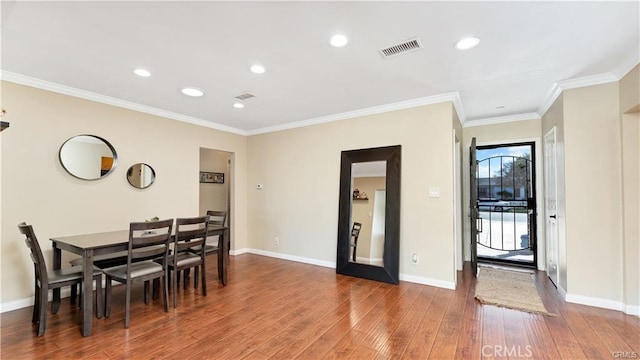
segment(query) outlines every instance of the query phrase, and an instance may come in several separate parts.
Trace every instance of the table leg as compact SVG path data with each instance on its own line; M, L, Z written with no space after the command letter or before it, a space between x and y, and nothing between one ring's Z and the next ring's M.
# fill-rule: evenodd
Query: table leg
M81 302L82 306L82 336L90 336L92 328L93 306L93 260L92 262L93 254L93 250L89 249L83 251L83 274L82 289L83 289Z
M227 283L227 273L228 253L229 251L228 246L229 234L229 230L225 230L221 239L219 240L222 240L222 248L220 249L220 253L222 254L221 258L222 268L222 283L225 287Z
M58 248L56 243L53 241L53 270L57 270L61 269L61 249ZM54 314L58 312L60 305L61 291L60 287L53 290L53 296L51 312Z

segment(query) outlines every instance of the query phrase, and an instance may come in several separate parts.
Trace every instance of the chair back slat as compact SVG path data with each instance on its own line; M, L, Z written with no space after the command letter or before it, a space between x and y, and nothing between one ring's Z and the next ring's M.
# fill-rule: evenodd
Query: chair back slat
M206 212L209 217L209 225L224 226L226 223L227 216L227 212L225 211L218 211L210 210Z
M141 258L146 258L158 256L163 256L164 260L167 260L173 225L173 218L164 220L149 222L136 222L130 223L129 238L129 243L127 261L128 266L130 269L132 261Z
M38 280L42 283L48 283L48 276L46 268L46 263L40 246L34 231L31 225L27 225L24 221L18 225L19 230L25 237L25 242L27 246L30 250L30 256L34 264L36 280Z
M208 231L209 215L192 218L180 218L176 219L176 233L174 239L174 256L177 257L178 253L188 248L194 248L199 247L204 250L204 244L206 241Z

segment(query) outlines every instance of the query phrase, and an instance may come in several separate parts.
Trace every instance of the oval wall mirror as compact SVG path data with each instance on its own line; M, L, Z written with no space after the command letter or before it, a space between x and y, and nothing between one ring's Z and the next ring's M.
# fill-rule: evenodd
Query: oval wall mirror
M150 165L143 163L137 163L128 168L127 174L127 179L130 184L134 187L139 189L143 189L147 188L152 185L155 180L156 175L154 169Z
M75 136L64 142L59 151L59 160L64 169L71 175L77 178L85 180L96 180L107 176L116 168L117 162L117 153L113 146L106 140L98 136L92 135L84 134Z

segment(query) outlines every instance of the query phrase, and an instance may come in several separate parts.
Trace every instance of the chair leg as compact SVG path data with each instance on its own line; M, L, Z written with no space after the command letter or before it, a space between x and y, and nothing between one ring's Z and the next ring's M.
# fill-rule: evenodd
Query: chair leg
M183 289L186 290L187 288L189 272L189 269L185 269L184 271L183 269L183 277L184 275L183 282Z
M220 254L217 258L218 266L218 279L221 280L222 280L223 273L222 264L222 256L224 256L225 255L220 256Z
M172 273L173 280L171 281L173 302L173 307L177 309L177 280L180 276L179 271L174 270Z
M81 286L79 282L78 284L71 285L70 303L72 304L76 304L77 294L77 287Z
M78 298L81 299L82 299L82 295L83 287L81 282L79 285L78 283ZM79 301L79 304L78 306L81 310L82 306L82 301Z
M202 263L201 267L202 267L201 275L202 291L203 295L206 296L207 294L206 272L205 264L206 263Z
M110 276L106 276L105 285L105 317L108 318L110 317L110 313L111 295L111 288L112 288Z
M102 317L104 313L103 304L102 283L102 276L101 274L95 277L96 284L96 316L98 319L102 318Z
M46 328L46 312L48 296L48 289L40 289L39 298L40 298L39 303L39 317L38 336L43 336Z
M168 312L169 308L168 303L168 296L169 298L168 289L168 276L169 276L167 271L165 271L165 273L161 280L161 281L163 288L163 298L164 308L165 312Z
M195 267L194 268L194 289L196 289L198 288L199 272L199 267L197 266Z
M144 280L144 303L147 304L149 303L149 295L150 283L147 279L145 282Z
M160 291L160 282L158 278L154 279L153 278L152 287L152 299L156 300L157 299L158 299Z
M40 289L37 285L37 283L36 282L35 289L34 304L33 308L32 321L33 325L39 321L40 303Z
M125 307L125 328L129 328L130 320L130 308L131 286L130 282L127 282L126 285Z

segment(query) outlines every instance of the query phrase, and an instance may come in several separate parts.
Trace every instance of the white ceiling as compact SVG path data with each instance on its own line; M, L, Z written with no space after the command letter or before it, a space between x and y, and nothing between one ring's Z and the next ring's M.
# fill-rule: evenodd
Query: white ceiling
M639 2L236 2L2 2L2 77L48 85L98 99L138 106L142 110L246 134L333 119L378 109L397 108L454 98L463 121L529 114L542 112L555 85L563 80L599 75L606 79L618 79L639 62L640 47ZM419 36L425 49L383 60L376 50ZM465 51L454 50L453 43L469 34L480 38L479 47ZM348 46L334 49L327 43L331 35L339 31L350 37ZM188 98L178 91L183 86L194 86L207 92L203 98ZM257 97L245 101L245 109L233 109L234 96L249 92ZM154 74L148 79L131 74L135 67L145 67ZM247 69L256 62L266 66L266 73L258 76Z

